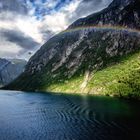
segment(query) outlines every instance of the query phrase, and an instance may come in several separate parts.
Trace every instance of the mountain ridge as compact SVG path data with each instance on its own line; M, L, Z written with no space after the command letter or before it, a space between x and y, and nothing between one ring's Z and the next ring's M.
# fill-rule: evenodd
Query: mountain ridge
M0 80L1 86L3 86L8 84L14 80L16 78L23 72L24 68L24 66L25 66L27 62L25 60L19 59L10 59L0 58Z
M80 81L77 86L79 87L77 91L78 93L84 92L83 89L86 88L91 79L90 78L98 71L103 69L107 67L113 63L118 63L120 58L136 52L140 50L140 34L138 30L140 27L140 11L138 7L140 6L140 0L126 0L124 1L120 0L121 4L119 6L117 1L115 0L106 9L82 19L78 20L69 26L67 30L55 36L42 46L40 50L30 59L27 65L23 74L12 83L4 88L9 89L27 90L36 91L56 91L50 86L55 85L61 85L65 86L71 79L75 79L75 77L82 77L81 83ZM93 91L92 86L89 91L86 91L86 93ZM58 92L66 91L62 89ZM70 86L66 88L71 88ZM78 28L75 30L73 29ZM120 26L120 28L117 27Z
M139 17L140 9L139 10L140 5L140 1L138 0L114 0L109 6L101 11L90 15L85 18L82 18L76 21L69 26L68 29L70 29L74 27L80 26L93 25L108 25L117 26L117 25L125 27L132 28L140 29Z

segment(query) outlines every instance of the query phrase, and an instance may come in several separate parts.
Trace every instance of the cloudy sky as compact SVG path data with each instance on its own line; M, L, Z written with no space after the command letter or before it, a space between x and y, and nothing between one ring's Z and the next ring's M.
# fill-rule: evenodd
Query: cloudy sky
M0 57L9 58L21 58L28 59L33 53L39 49L41 45L47 41L50 37L59 32L65 29L73 22L79 18L84 17L90 14L98 11L106 7L110 4L112 0L0 0Z

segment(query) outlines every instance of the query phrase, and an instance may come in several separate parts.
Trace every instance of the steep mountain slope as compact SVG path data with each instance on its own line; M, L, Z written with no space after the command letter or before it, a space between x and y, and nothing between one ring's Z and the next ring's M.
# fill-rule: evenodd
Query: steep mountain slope
M0 57L0 85L3 86L9 83L19 76L23 71L25 66L27 62L25 60L17 59L12 59L6 60L8 59L1 59Z
M109 7L105 9L98 13L93 14L85 18L80 19L73 23L69 28L74 28L80 26L98 25L106 25L121 26L125 27L134 28L140 29L140 0L114 0L109 6Z
M98 91L93 89L95 82L91 82L98 71L106 68L115 63L119 62L130 53L132 55L140 50L140 34L138 30L140 27L140 0L114 0L106 9L100 12L79 20L75 22L65 31L57 35L52 38L45 44L41 48L30 60L27 65L25 71L22 75L6 88L10 89L29 90L40 90L45 91L49 90L58 92L66 92L89 93L98 93ZM75 91L71 82L72 80L75 85L76 89ZM100 94L105 87L100 87ZM123 80L119 80L115 82L123 82ZM113 83L113 79L111 79L110 83ZM89 82L90 84L90 88L88 88ZM108 90L104 90L104 94L105 92ZM97 87L101 86L99 84ZM113 69L110 70L113 71Z
M124 57L124 56L118 59L117 62L117 63L112 64L105 68L95 72L94 71L90 73L90 75L89 76L87 72L83 77L82 75L74 77L66 81L65 84L63 83L58 82L54 84L51 84L48 88L48 90L56 92L73 93L79 93L98 94L124 97L129 98L133 98L140 99L140 93L139 95L140 87L140 52L136 52L138 53L131 54ZM86 84L85 88L81 86L85 86L84 85Z

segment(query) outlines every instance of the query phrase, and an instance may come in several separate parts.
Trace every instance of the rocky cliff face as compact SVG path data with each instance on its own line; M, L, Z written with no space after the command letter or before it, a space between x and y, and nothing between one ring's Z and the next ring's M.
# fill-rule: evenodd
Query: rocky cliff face
M7 87L11 89L32 90L41 90L46 91L48 86L52 84L59 83L66 83L68 79L70 79L76 76L81 76L87 74L89 75L85 77L90 77L91 72L96 71L105 67L109 64L115 62L117 58L135 52L140 49L140 34L138 30L133 30L140 28L140 0L114 0L109 6L109 7L100 12L79 20L75 22L65 31L57 35L52 38L45 44L41 48L30 60L27 65L24 73L13 83ZM119 25L123 28L118 28Z
M80 19L73 23L69 28L74 28L80 26L103 25L124 26L123 27L135 28L140 29L140 0L114 0L109 6L109 7L105 9L98 13L93 14L85 18Z
M1 59L0 57L0 85L3 86L9 83L19 76L23 71L25 66L27 62L25 60L13 59L9 60L5 59Z

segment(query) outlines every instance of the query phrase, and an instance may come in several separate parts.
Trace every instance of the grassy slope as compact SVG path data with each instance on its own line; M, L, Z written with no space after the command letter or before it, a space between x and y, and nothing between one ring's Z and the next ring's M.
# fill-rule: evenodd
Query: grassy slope
M50 86L46 88L46 90L56 92L75 93L82 93L95 94L112 95L116 96L125 97L130 98L128 97L139 98L140 96L140 52L138 52L132 55L128 55L122 58L120 58L116 64L112 64L102 70L95 72L93 72L90 74L88 84L83 89L81 86L86 76L74 77L66 81L59 83L51 85Z

